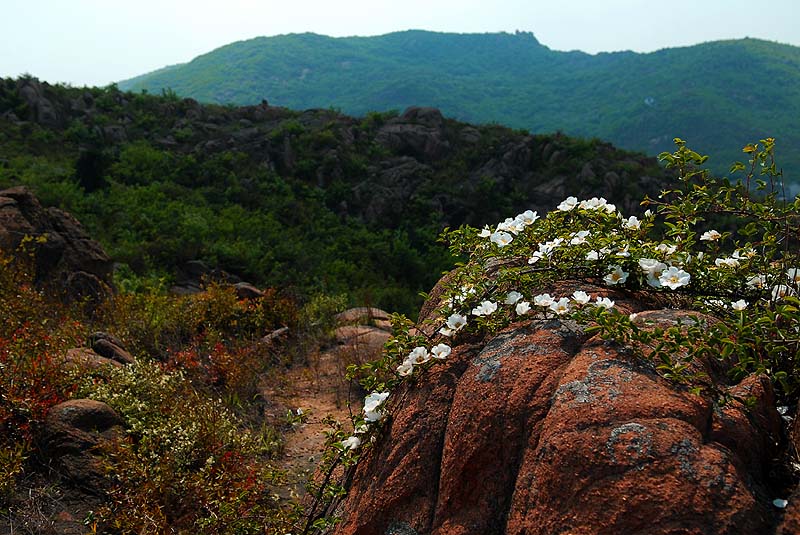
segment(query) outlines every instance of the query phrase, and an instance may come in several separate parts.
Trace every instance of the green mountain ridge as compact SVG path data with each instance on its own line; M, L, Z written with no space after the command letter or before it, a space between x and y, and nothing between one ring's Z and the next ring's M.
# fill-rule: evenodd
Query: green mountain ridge
M373 37L334 38L310 33L256 38L227 45L179 65L175 65L119 83L124 90L158 92L167 88L184 97L220 104L254 104L266 99L269 103L294 109L333 108L360 117L371 111L402 110L409 106L434 106L455 119L475 123L498 123L539 133L560 131L570 135L606 139L622 147L654 154L671 149L674 136L686 138L698 151L715 155L711 165L723 173L733 161L744 157L734 148L767 136L778 138L778 152L791 180L792 171L800 167L800 131L793 120L800 112L800 48L756 39L718 41L642 54L628 51L596 54L555 51L540 43L531 33L451 34L414 30Z

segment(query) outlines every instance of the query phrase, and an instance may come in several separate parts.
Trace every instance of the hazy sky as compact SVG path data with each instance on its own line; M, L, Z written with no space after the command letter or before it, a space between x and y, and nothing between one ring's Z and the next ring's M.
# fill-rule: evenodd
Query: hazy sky
M104 85L168 65L184 62L227 43L259 36L308 31L332 36L373 35L408 29L459 32L532 31L540 42L555 50L583 50L589 52L624 50L647 51L720 39L754 37L800 46L800 0L361 0L226 0L222 2L195 0L0 0L0 77L29 73L49 82L66 82L75 85Z

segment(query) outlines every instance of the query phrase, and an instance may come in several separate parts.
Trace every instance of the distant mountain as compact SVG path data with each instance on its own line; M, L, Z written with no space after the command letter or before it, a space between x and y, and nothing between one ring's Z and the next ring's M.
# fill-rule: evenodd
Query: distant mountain
M620 146L653 154L671 149L674 136L685 138L695 150L714 155L711 165L721 171L743 155L735 148L767 136L777 137L780 157L788 178L798 180L800 166L800 48L754 39L710 42L689 47L666 49L646 54L626 52L592 54L549 50L530 33L460 34L408 31L373 37L333 38L309 33L257 38L227 45L184 64L172 66L119 83L121 89L159 93L166 87L179 95L213 103L254 104L263 101L295 109L334 108L349 114L363 115L371 111L401 110L411 105L439 107L447 116L474 123L498 123L538 133L560 131L571 135L604 138Z

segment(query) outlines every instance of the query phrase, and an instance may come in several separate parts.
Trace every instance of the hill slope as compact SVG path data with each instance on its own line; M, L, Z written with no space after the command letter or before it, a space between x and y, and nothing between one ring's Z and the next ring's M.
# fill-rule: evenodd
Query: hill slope
M360 120L327 110L296 111L264 105L237 108L201 104L189 99L126 94L114 88L81 89L52 86L30 79L0 80L0 188L22 184L33 187L44 203L66 208L77 216L123 268L117 273L179 277L187 263L198 259L259 284L292 287L306 295L318 292L351 294L355 301L412 313L419 305L418 293L430 289L441 271L452 267L452 257L435 239L443 227L495 222L529 208L548 211L567 196L606 195L627 213L637 209L642 193L657 193L669 175L651 158L618 150L605 142L576 140L562 135L532 135L498 126L473 126L446 118L434 109L411 108L403 114L371 114Z
M293 34L231 43L182 65L176 65L120 83L120 88L156 92L169 87L180 95L217 103L254 104L266 99L273 104L298 109L333 107L358 116L374 110L402 109L412 105L437 107L458 120L481 123L495 122L536 132L562 131L571 135L605 138L623 147L655 154L672 148L672 137L687 138L699 151L715 155L714 167L722 171L742 155L734 148L767 136L777 137L786 171L800 170L800 128L793 119L800 114L800 48L752 39L711 42L689 47L666 49L647 54L628 52L592 54L554 51L539 43L532 34L450 34L409 31L374 37L333 38L314 34Z

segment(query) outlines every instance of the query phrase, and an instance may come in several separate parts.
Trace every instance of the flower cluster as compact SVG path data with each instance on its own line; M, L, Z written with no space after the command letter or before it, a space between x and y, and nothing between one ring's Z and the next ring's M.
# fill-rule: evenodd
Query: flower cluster
M365 397L363 409L363 423L356 426L353 435L341 441L341 446L347 450L355 450L360 447L363 441L361 437L365 435L370 429L371 425L381 421L386 416L385 403L390 394L389 392L373 392Z
M491 243L500 248L507 246L513 241L514 237L524 230L528 226L532 225L539 217L536 211L528 210L519 214L514 218L508 218L497 225L493 233L488 226L481 230L478 236L484 238L489 238Z

